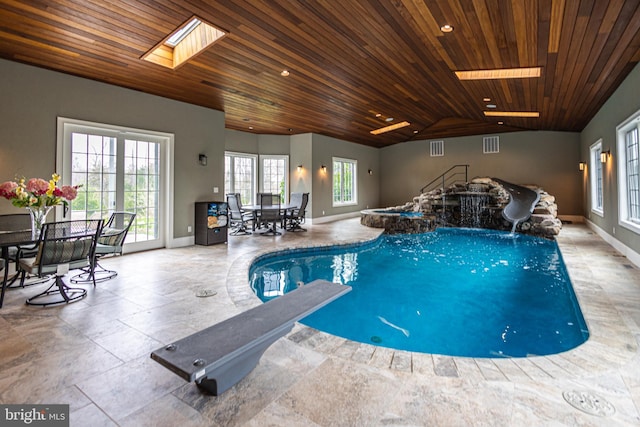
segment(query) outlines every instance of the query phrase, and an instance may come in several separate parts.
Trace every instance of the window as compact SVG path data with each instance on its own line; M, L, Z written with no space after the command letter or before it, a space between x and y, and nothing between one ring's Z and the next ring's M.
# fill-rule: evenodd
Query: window
M618 197L619 203L619 219L620 225L633 231L640 234L640 123L640 111L638 111L624 122L617 127L617 151L619 160L618 169L618 173L619 193Z
M256 170L257 156L249 154L225 152L225 194L232 193L240 193L241 203L247 205L251 205L256 203L255 198L257 185L256 180L257 175Z
M603 207L603 177L602 164L600 158L602 151L602 140L599 140L590 147L590 170L591 174L590 179L591 207L591 211L601 216L604 216Z
M63 185L80 185L77 198L70 203L70 219L100 218L107 219L113 211L136 212L136 218L126 238L128 250L145 250L165 246L164 237L168 231L169 215L166 210L173 208L166 205L170 177L166 171L172 138L169 134L123 128L59 118L60 138L58 144L59 161L57 169L62 171Z
M357 204L357 161L355 160L337 158L333 158L333 206L353 205Z
M288 172L289 168L288 163L288 156L284 155L260 155L261 165L261 191L266 193L279 194L281 199L282 203L286 203L288 199Z

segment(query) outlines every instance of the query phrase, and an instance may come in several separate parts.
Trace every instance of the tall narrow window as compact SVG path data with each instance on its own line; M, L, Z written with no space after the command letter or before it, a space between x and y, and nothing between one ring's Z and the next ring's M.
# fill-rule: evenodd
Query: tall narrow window
M624 122L617 127L617 151L619 159L618 168L618 180L619 186L618 190L619 210L619 221L620 225L633 231L640 234L640 111L638 111Z
M279 194L282 202L285 203L288 201L288 156L284 155L260 155L261 165L261 191L266 193Z
M601 159L600 159L602 151L602 140L599 140L590 147L590 168L591 174L590 178L591 200L591 211L601 216L604 216L603 205L603 175Z
M333 158L333 206L353 205L357 204L357 161L355 160L338 158Z
M249 154L239 153L225 152L225 194L232 193L240 193L241 200L242 204L250 205L256 203L255 197L257 188L256 181L257 174L256 171L257 156Z
M65 184L79 185L78 197L70 203L70 219L100 218L107 219L113 211L126 211L136 213L136 218L127 236L126 243L130 250L144 250L165 246L164 238L169 216L166 212L165 202L169 177L163 175L163 165L167 160L163 154L170 143L171 135L155 133L75 121L60 118L59 122L62 129L59 151L61 158L58 166Z

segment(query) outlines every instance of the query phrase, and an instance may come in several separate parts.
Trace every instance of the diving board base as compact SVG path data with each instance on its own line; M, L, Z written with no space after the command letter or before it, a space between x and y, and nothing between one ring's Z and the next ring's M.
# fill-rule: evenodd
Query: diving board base
M241 380L255 368L264 352L276 341L290 332L297 321L326 305L350 291L352 287L321 280L317 280L281 296L152 352L151 358L187 381L194 381L203 392L217 396L230 388Z

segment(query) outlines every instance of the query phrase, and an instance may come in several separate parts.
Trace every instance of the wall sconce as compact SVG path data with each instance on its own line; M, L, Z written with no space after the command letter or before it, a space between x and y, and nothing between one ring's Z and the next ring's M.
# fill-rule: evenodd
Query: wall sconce
M579 165L579 169L580 171L584 171L586 167L586 162L580 162Z
M368 175L373 175L373 173L372 169L368 169Z
M302 171L303 167L303 165L301 164L297 166L297 171L300 172Z
M610 154L610 150L606 150L608 151L602 151L600 155L600 159L601 163L606 163Z
M198 159L200 165L202 166L206 166L207 164L207 160L208 160L206 155L204 154L199 154Z
M327 171L327 167L325 165L321 165L321 169L325 174Z

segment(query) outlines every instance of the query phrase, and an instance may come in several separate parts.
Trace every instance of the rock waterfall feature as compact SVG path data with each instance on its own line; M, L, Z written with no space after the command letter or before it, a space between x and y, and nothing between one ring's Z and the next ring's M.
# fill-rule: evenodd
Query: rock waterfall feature
M520 232L550 238L559 234L563 223L557 217L557 205L554 197L537 185L523 185L517 186L498 179L485 177L472 179L469 183L456 184L444 189L438 189L421 194L404 205L380 209L361 211L361 223L368 226L385 229L389 233L416 233L430 231L439 226L456 227L485 228ZM533 206L528 219L508 220L503 217L503 211L509 204L512 196L506 187L510 185L514 188L532 190L540 197L536 200L532 200L527 209Z

